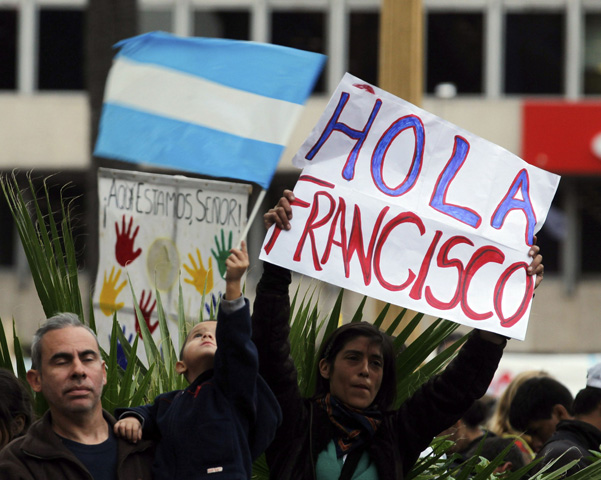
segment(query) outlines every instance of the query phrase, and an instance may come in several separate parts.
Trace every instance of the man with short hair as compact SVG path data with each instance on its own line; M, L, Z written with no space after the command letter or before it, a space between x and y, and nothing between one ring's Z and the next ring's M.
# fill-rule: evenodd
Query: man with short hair
M475 455L485 458L491 462L494 460L511 445L511 446L504 456L502 461L495 469L492 473L497 473L514 472L525 466L526 463L520 449L515 443L515 439L493 436L483 440L480 444L473 446L464 456L469 459Z
M546 472L553 472L573 461L577 460L576 464L567 471L565 475L572 475L591 464L594 458L590 450L599 451L601 443L601 364L597 364L588 371L586 387L578 392L573 404L574 418L562 420L557 424L555 432L538 453L536 458L543 458L533 470L531 476L538 472L549 463L554 462Z
M538 452L555 431L557 424L563 420L571 420L573 416L572 404L573 397L569 390L561 383L549 377L535 377L524 382L518 389L510 407L509 418L510 423L516 431L531 435L531 446L534 452Z
M448 449L447 453L455 453L459 454L458 464L462 463L469 458L466 454L480 444L486 438L495 436L495 434L486 430L485 425L490 415L490 397L486 396L474 401L472 405L457 422L440 434L440 436L448 436L448 439L453 441L454 445Z
M0 452L0 479L34 480L77 479L111 480L150 479L154 447L152 442L145 441L134 444L116 438L113 432L114 418L102 409L101 400L102 389L106 382L105 362L101 358L98 342L92 330L80 322L76 314L61 313L49 319L36 332L32 345L32 369L27 372L27 379L34 391L43 394L49 406L45 415L31 427L26 435L15 440Z

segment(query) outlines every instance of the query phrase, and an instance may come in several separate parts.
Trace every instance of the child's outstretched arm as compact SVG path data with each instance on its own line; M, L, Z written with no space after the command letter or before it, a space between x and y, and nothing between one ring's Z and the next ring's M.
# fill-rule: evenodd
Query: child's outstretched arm
M125 439L132 443L136 443L142 439L142 426L140 420L134 416L128 416L117 421L114 426L114 432L117 436Z
M241 297L241 279L249 265L249 258L248 256L246 242L242 240L240 249L234 248L230 250L230 255L226 261L226 283L225 300L234 300Z

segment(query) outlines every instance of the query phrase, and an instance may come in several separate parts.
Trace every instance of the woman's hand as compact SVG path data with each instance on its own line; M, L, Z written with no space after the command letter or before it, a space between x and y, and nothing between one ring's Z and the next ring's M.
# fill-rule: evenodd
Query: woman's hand
M544 270L544 266L542 263L543 258L540 253L540 247L536 245L537 241L537 237L533 236L534 243L529 252L529 254L533 259L527 270L527 274L531 276L536 274L535 285L535 290L543 280Z
M291 190L285 189L283 195L278 202L276 206L264 214L264 224L267 230L275 223L280 228L284 230L289 230L291 227L289 221L292 217L292 209L291 205L295 198L294 194Z

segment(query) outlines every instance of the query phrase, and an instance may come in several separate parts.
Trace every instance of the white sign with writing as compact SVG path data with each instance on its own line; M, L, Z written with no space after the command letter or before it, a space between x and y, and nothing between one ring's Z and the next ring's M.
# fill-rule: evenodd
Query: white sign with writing
M139 321L145 321L153 336L159 334L156 306L156 291L158 290L168 318L173 341L177 344L176 317L180 283L182 287L186 318L191 322L197 322L203 309L204 319L209 316L225 286L225 261L246 224L247 206L251 185L164 175L105 169L99 169L98 183L100 207L99 224L99 266L94 293L95 318L101 345L108 346L113 314L115 310L126 337L131 341L139 328ZM138 319L134 312L134 305L128 276L144 319Z
M294 164L304 169L295 188L292 229L286 233L273 227L264 241L261 258L313 277L401 306L519 339L525 336L535 280L525 274L531 259L528 254L534 235L542 226L559 182L559 177L528 164L508 151L390 94L347 74L338 87L321 118L294 158Z

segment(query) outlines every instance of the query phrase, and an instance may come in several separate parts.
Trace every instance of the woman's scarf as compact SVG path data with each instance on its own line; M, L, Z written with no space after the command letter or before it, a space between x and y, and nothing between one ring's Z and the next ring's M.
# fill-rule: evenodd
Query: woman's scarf
M381 412L375 409L358 409L346 405L328 393L324 396L316 400L317 405L327 412L329 419L335 427L337 434L335 438L337 457L341 457L362 446L371 440L375 434L382 420L382 416Z

